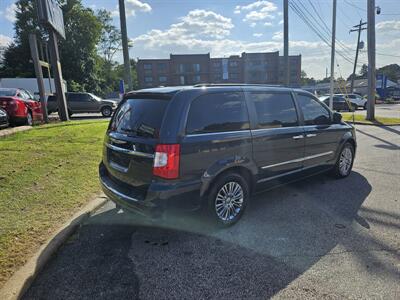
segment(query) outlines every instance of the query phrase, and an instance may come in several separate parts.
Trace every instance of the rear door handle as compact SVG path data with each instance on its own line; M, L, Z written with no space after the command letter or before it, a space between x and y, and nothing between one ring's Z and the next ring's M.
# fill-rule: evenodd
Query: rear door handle
M317 136L317 134L307 134L306 137L308 138Z
M304 135L299 135L291 137L296 140L301 139L305 138L304 137Z

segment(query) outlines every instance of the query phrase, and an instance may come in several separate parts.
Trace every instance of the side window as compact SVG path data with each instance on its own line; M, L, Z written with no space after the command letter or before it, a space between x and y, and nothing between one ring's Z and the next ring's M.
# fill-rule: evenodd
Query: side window
M186 131L189 134L207 133L243 130L250 128L248 114L246 104L241 94L239 93L213 93L200 96L194 100L191 104L188 116Z
M89 94L85 94L85 93L83 94L79 94L78 96L78 100L76 101L84 102L88 102L92 100L92 98Z
M319 125L330 124L330 114L328 110L318 101L311 97L307 95L297 94L298 103L303 113L304 119L304 125Z
M289 127L298 125L298 120L295 106L292 98L290 94L264 93L266 92L252 92L248 94L250 99L254 104L255 109L257 116L258 121L257 126L259 128L270 128Z

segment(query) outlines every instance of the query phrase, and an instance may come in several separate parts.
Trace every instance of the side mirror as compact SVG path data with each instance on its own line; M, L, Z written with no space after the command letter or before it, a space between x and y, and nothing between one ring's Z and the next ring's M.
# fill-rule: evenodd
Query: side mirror
M336 112L334 112L333 115L333 123L336 124L340 124L342 120L342 115L340 113Z

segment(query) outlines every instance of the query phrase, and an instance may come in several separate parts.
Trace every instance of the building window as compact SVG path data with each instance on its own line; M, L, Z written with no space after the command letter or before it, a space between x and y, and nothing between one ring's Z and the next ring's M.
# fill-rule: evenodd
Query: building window
M233 79L239 79L239 74L237 73L230 73L230 78Z
M149 64L147 63L143 65L143 68L146 70L151 70L152 68L152 64Z
M200 81L200 75L194 75L193 78L193 83L199 83Z
M220 62L214 62L213 65L214 68L220 68L221 66Z
M183 64L179 64L178 67L178 72L180 73L184 73L185 71L185 65Z
M153 82L153 78L151 76L147 76L144 78L146 83L150 83Z
M160 84L162 82L163 83L167 81L167 77L165 76L160 76L159 79Z
M185 77L184 76L180 76L180 83L181 85L185 85Z
M158 63L157 65L157 69L160 71L165 72L166 70L166 63Z
M238 67L238 62L236 61L230 61L229 64L230 67Z
M150 70L146 69L144 72L146 76L151 76L152 74L152 70Z
M200 72L200 64L193 64L193 71L196 72Z
M253 66L257 66L261 65L261 61L259 60L253 60L255 61L250 61L250 65Z

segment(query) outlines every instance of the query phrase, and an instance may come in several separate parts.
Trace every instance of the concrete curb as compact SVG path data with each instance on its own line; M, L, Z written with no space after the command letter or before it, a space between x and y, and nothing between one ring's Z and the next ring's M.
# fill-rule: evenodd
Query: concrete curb
M79 211L50 237L30 259L18 270L11 277L0 290L0 299L5 300L13 300L20 299L28 289L38 274L49 261L53 255L68 239L83 222L95 211L107 202L108 200L104 194L100 194Z
M0 138L8 136L14 134L18 132L26 131L31 129L34 127L30 126L18 126L20 127L16 127L8 128L0 130Z
M345 121L346 123L358 125L374 126L381 127L387 127L396 126L400 126L400 124L391 124L387 125L381 124L375 124L359 122L356 121L356 122Z

